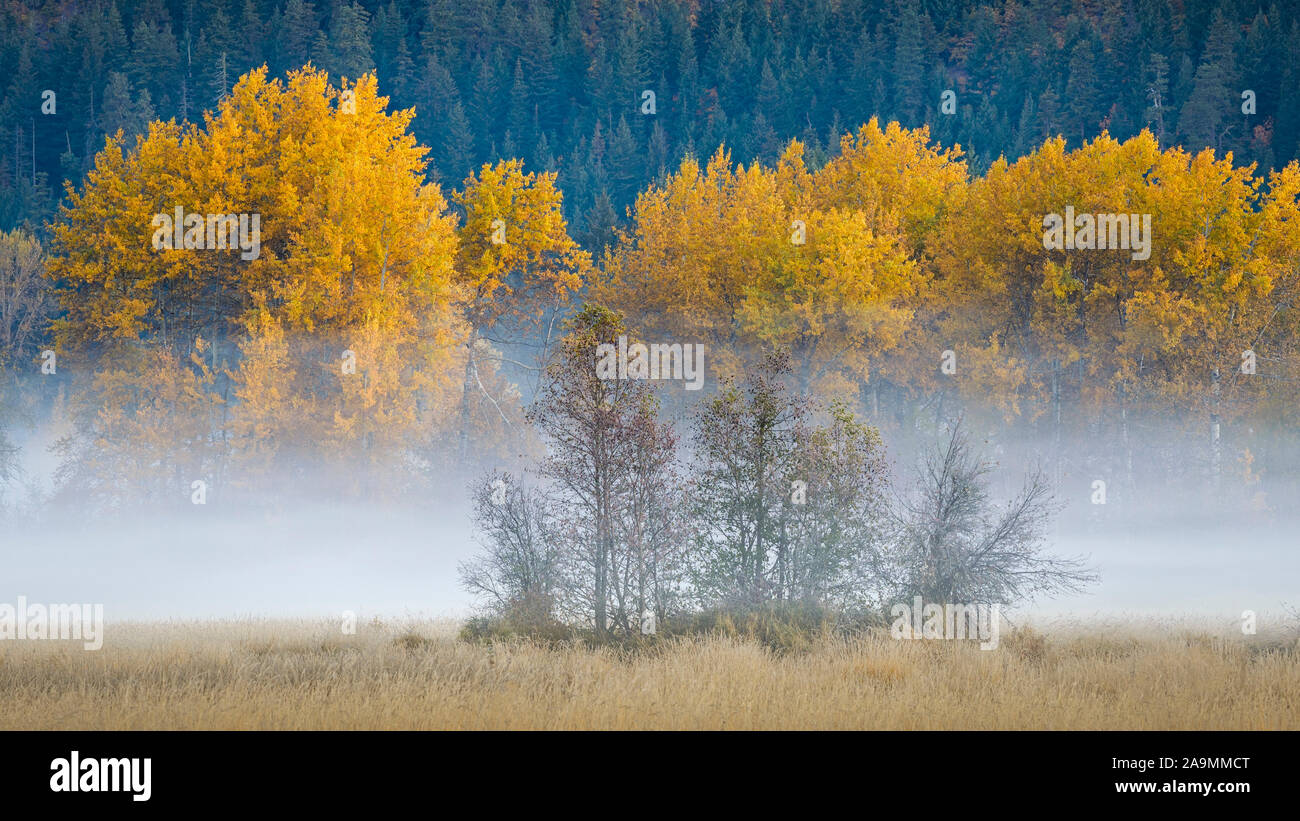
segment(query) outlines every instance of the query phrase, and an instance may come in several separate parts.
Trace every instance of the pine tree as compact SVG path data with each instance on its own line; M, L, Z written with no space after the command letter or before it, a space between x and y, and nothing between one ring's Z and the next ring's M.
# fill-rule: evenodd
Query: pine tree
M280 28L276 33L278 63L281 73L300 68L310 60L312 47L319 29L317 15L314 5L308 0L287 0Z
M473 63L473 86L466 106L466 110L480 156L488 156L488 149L498 133L497 124L498 116L504 107L499 98L499 86L493 68L487 60L480 56Z
M243 0L238 31L238 41L237 60L242 70L248 70L261 64L265 59L268 52L264 25L260 17L256 0Z
M523 71L522 60L516 60L511 88L509 94L505 124L506 128L518 145L530 145L536 140L532 132L533 113L532 97ZM507 151L506 157L515 156Z
M910 127L919 124L920 113L924 106L924 79L926 75L925 56L922 38L923 30L918 6L919 0L899 0L895 21L895 46L892 65L893 89L893 106L904 125Z
M614 200L621 206L629 205L635 195L638 181L642 179L644 173L642 167L644 156L633 135L625 116L620 116L609 145L609 156L608 165Z
M754 111L755 115L763 117L763 122L770 127L774 124L788 128L788 120L786 115L787 103L791 95L783 90L772 69L769 61L765 59L762 64Z
M329 38L329 58L328 69L336 79L347 78L350 82L375 69L368 32L369 14L360 4L354 3L338 6L330 23Z
M444 180L449 183L456 183L473 171L476 161L475 140L463 107L458 98L452 104L447 116L442 146L442 162L438 164Z
M128 66L128 74L136 88L148 90L163 116L171 116L176 101L172 81L178 76L181 63L176 40L172 32L170 23L159 25L140 19L136 24L132 38L132 51Z
M371 53L373 57L375 69L382 83L396 84L397 64L399 51L405 51L406 45L407 27L401 9L396 0L390 0L387 6L378 6L371 21Z
M1226 131L1232 129L1232 122L1225 126L1226 113L1237 97L1232 90L1236 86L1235 50L1237 35L1235 29L1220 12L1216 12L1215 19L1208 36L1202 61L1194 76L1192 92L1182 109L1179 122L1180 130L1190 143L1219 149Z
M541 131L556 129L563 124L565 101L559 91L559 76L556 68L552 42L554 21L547 4L533 3L524 24L524 36L521 56L524 62L526 83L529 90L528 112L537 114L537 128ZM532 144L535 135L528 134L527 144ZM532 132L532 125L527 123L527 131ZM515 132L521 135L525 132Z
M616 236L615 232L618 225L618 218L611 198L608 192L602 189L596 196L595 201L583 219L584 229L580 236L583 245L595 256L599 256L614 243Z
M1064 109L1071 139L1077 139L1081 145L1096 130L1102 118L1099 106L1101 97L1094 53L1091 42L1084 40L1076 45L1071 55L1069 66L1069 78L1066 85Z
M99 124L105 134L112 137L121 129L129 146L135 136L144 134L150 121L154 120L154 112L150 103L147 91L143 91L133 100L130 82L126 75L116 72L111 72L100 108Z
M1165 114L1169 104L1168 62L1163 54L1153 53L1144 72L1144 80L1146 95L1149 104L1145 111L1145 121L1147 126L1152 128L1161 146L1165 145L1166 128L1165 123Z

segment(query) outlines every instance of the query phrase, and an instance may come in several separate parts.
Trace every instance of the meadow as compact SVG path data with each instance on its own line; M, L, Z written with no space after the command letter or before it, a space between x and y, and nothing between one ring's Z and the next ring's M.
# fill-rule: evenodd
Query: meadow
M546 645L520 640L482 644L461 641L455 621L372 621L343 636L336 622L268 620L109 624L103 649L86 653L78 642L0 641L0 729L516 729L771 729L1300 729L1300 639L1292 626L1247 637L1227 626L1192 621L1095 619L1026 626L1004 631L1000 648L988 652L968 642L893 640L887 630L850 636L820 635L799 649L781 653L744 637L707 636L671 639L633 648Z

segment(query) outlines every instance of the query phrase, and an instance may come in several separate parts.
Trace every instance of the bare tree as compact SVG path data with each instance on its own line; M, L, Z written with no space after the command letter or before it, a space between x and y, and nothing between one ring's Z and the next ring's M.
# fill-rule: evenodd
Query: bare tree
M896 514L897 529L891 552L876 569L882 581L903 599L917 595L934 603L1013 603L1046 593L1077 592L1098 578L1080 560L1055 558L1041 550L1051 518L1060 508L1041 469L1029 473L1021 491L1003 506L995 505L988 491L992 465L973 451L959 421L951 425L947 437L921 459L916 490Z
M551 616L552 604L558 582L559 562L558 541L554 522L549 514L547 502L542 493L505 473L493 473L481 479L472 489L473 518L484 553L460 565L461 580L465 588L496 612L506 612L519 607L527 608L538 616Z

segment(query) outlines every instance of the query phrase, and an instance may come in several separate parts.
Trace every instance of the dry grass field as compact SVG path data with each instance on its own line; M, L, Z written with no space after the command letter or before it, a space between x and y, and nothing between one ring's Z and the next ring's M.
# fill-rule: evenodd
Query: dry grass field
M754 643L721 638L676 640L636 653L578 647L551 649L525 643L478 645L457 641L454 622L371 623L344 637L336 626L318 622L236 621L156 624L109 624L104 649L85 653L78 642L0 641L0 729L1174 729L1300 729L1300 653L1294 631L1249 637L1177 622L1056 624L1034 631L1003 632L1000 649L985 652L963 642L893 640L887 634L851 639L824 638L802 653L775 654Z

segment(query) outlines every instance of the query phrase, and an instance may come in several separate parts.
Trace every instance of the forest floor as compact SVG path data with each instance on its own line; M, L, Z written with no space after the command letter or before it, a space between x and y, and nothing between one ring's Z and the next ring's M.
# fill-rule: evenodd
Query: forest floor
M5 697L1 729L1300 729L1300 645L1294 628L1253 636L1179 622L1085 621L1003 631L998 649L983 651L970 642L893 640L887 631L855 638L819 638L803 651L778 654L750 641L719 638L674 639L639 652L580 646L547 647L523 642L476 644L457 640L456 622L365 622L345 636L337 623L251 620L108 625L103 649L88 652L76 641L0 641L0 691Z

